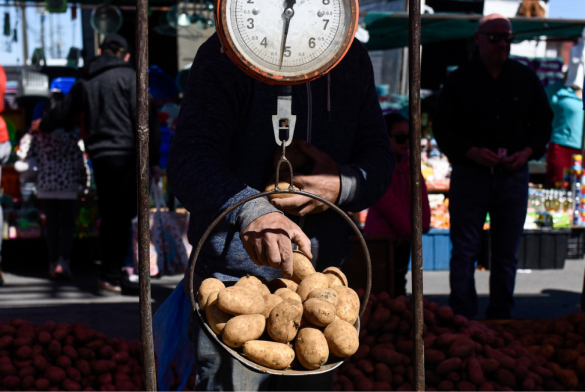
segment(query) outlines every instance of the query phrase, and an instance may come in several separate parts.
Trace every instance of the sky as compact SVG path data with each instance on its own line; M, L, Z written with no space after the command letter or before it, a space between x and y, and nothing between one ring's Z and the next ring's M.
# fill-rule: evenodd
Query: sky
M577 19L585 19L585 0L550 0L549 17L554 18Z
M70 48L74 46L80 48L82 43L81 22L81 13L78 8L76 20L71 20L71 10L69 7L66 13L46 13L44 18L45 52L47 59L66 58ZM0 31L0 63L7 66L16 65L22 65L23 53L22 39L21 8L10 6L0 5L1 16L0 21L2 25ZM30 58L35 48L41 47L41 12L45 8L26 7L28 49ZM16 27L17 33L17 42L12 42L13 37L3 36L5 13L10 13L10 26L12 32ZM61 42L60 54L57 46ZM53 37L51 41L51 30Z

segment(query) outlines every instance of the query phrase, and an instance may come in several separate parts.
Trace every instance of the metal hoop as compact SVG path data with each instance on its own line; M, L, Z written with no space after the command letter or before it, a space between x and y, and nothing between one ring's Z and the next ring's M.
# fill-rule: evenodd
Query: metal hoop
M342 364L343 360L332 364L323 366L321 369L306 371L280 370L270 369L255 363L243 357L227 346L222 343L212 331L208 330L208 326L204 324L199 306L195 298L194 287L194 274L196 262L203 245L211 232L224 217L235 209L246 203L255 199L273 194L280 194L285 193L305 196L319 201L325 204L343 217L352 228L358 237L366 258L367 279L365 292L362 301L357 325L358 333L361 318L365 310L370 295L372 276L370 255L363 237L359 229L348 215L338 207L332 203L316 195L307 192L290 189L279 189L276 183L275 189L253 195L239 201L222 212L211 224L207 229L199 241L196 250L191 253L189 263L189 282L188 289L193 312L197 314L198 320L206 328L202 328L208 336L212 337L221 345L226 348L229 354L247 367L257 372L279 375L313 375L327 372L332 370Z

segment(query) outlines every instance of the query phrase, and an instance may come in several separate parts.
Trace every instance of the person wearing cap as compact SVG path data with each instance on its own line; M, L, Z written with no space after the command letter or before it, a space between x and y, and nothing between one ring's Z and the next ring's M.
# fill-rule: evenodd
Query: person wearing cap
M48 111L40 123L32 124L43 132L50 132L55 129L67 119L79 113L83 113L83 119L87 134L85 145L92 163L97 190L99 215L101 219L100 228L100 242L102 254L102 263L98 286L102 293L121 294L121 283L122 269L129 247L131 235L131 221L136 216L137 206L136 157L136 73L129 63L130 56L126 39L117 34L108 34L97 51L99 55L88 62L83 71L83 76L75 82L65 100ZM160 142L160 131L155 106L150 104L150 150L149 154L151 173L156 179L160 175L158 166Z
M547 87L545 91L554 114L552 135L547 149L545 183L545 188L554 188L565 182L565 169L570 169L572 165L572 156L581 154L584 118L583 105L583 94L584 62L585 58L583 38L579 38L579 43L571 48L569 64L565 81L559 81Z
M479 48L479 56L457 70L449 76L441 93L433 126L433 132L440 148L448 158L453 167L449 192L450 236L453 244L450 268L450 292L449 303L455 313L473 319L478 313L478 301L474 278L475 265L481 250L484 223L489 212L491 220L490 298L486 318L509 319L514 305L513 295L517 263L516 254L522 234L527 210L529 172L527 163L529 159L538 159L543 155L551 133L552 113L544 90L536 74L527 67L509 58L511 44L515 38L510 20L500 15L494 14L481 18L474 40Z

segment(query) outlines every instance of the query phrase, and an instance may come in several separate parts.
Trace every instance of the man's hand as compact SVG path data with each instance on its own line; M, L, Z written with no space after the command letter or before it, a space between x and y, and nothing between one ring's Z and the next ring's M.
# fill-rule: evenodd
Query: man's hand
M510 171L515 171L521 169L528 160L534 151L529 147L528 147L523 150L515 153L509 156L502 159L502 163L505 168Z
M293 271L292 248L291 241L298 245L300 250L307 255L308 258L312 258L310 240L295 223L290 220L280 213L274 212L262 216L258 218L251 223L241 232L240 237L245 250L256 265L263 265L270 266L276 269L281 269L282 275L286 278L291 277Z
M151 166L150 169L150 173L153 180L157 183L158 183L161 177L161 170L159 166L157 165L155 166Z
M42 120L42 118L40 119L34 120L31 122L31 126L29 132L32 133L39 132L40 130L40 124Z
M467 152L465 155L468 158L483 166L488 167L493 167L500 163L500 159L497 154L486 148L482 148L472 147Z
M341 181L338 167L334 160L326 154L307 142L301 141L299 147L301 151L311 158L314 163L314 168L310 175L294 174L294 182L296 186L300 187L303 191L317 195L333 203L337 202L341 188ZM316 200L303 196L298 195L288 198L276 199L272 200L272 204L279 209L288 213L295 215L302 216L321 212L327 210L328 206ZM288 181L289 177L288 173L281 173L282 181Z

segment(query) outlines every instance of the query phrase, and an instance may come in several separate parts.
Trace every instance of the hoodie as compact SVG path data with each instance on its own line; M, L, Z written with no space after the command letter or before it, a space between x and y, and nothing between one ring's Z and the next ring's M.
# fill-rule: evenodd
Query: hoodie
M274 171L273 156L277 147L272 126L272 117L277 111L277 87L260 82L245 74L221 51L218 37L215 33L200 47L190 71L174 137L171 144L167 172L170 189L191 214L188 236L191 243L196 244L212 221L224 210L239 201L264 189ZM346 211L362 211L383 196L390 184L394 160L375 88L372 66L367 50L355 39L344 59L326 76L306 84L292 86L292 111L297 117L294 139L306 139L311 132L311 143L327 154L338 164L341 180L341 190L337 204ZM270 280L282 276L279 270L253 264L244 249L238 234L252 221L265 214L279 211L264 197L237 207L217 225L203 247L196 264L195 273L204 279L212 276L224 280L234 280L247 274L261 275ZM339 266L347 259L349 251L349 226L335 211L327 210L321 213L306 216L303 229L311 241L314 264L319 271L329 266ZM289 216L294 222L299 223L298 217Z
M114 56L102 55L92 59L84 69L82 77L76 81L64 100L49 111L42 120L40 127L41 131L50 132L61 127L65 121L82 112L87 135L85 146L91 159L97 159L105 156L120 155L134 155L136 151L136 74L133 68L124 60ZM160 154L160 129L155 105L151 102L149 106L150 150L149 158L151 166L158 165Z

